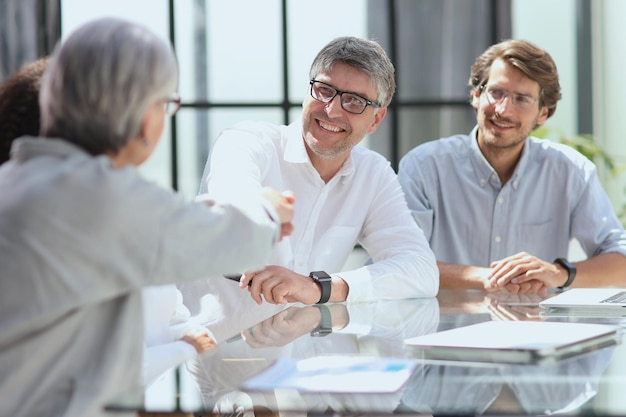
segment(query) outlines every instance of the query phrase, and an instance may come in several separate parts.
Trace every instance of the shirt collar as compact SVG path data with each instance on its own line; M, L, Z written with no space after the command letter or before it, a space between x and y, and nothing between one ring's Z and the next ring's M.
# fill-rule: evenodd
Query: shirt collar
M297 120L287 126L283 134L283 139L286 143L285 147L284 158L286 162L307 164L314 170L315 170L311 162L305 147L303 129L301 120ZM354 164L353 160L354 148L348 156L348 157L333 179L341 177L345 177L344 182L351 178L354 171Z
M11 159L17 162L24 162L37 157L44 156L56 156L62 158L77 154L89 155L84 150L71 143L61 139L33 137L31 136L24 136L14 141L11 148Z
M528 162L530 158L529 153L530 155L530 141L529 137L527 137L519 160L513 175L510 180L513 188L517 189L527 166L528 166Z
M477 124L472 130L469 136L470 140L471 157L479 185L483 188L488 183L497 188L502 188L498 175L486 159L479 148L477 139L478 127ZM512 176L509 182L514 189L517 189L524 171L528 163L529 143L529 139L526 137L522 153Z
M283 134L283 139L285 142L285 147L284 158L286 162L295 163L311 163L304 144L302 123L300 119L287 126Z
M476 177L480 187L485 187L488 183L498 188L500 187L499 177L493 168L488 162L482 153L478 145L477 136L478 130L478 126L475 126L469 134L470 155Z

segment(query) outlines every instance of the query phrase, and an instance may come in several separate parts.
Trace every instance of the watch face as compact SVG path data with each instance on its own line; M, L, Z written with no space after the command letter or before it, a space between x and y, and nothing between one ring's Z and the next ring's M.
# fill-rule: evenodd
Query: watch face
M311 278L322 281L331 280L331 276L325 272L323 271L315 271L310 273Z
M319 328L312 331L311 334L312 337L323 337L328 335L332 333L332 329Z

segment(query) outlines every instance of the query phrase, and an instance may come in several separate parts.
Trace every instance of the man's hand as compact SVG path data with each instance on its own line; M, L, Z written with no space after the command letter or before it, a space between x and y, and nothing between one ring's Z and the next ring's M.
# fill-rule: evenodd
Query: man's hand
M254 272L246 272L240 280L240 288L248 288L253 299L260 305L264 298L266 302L274 304L283 304L296 302L300 302L306 304L313 304L318 302L321 297L321 286L307 276L298 274L286 268L280 266L270 265L261 270Z
M544 320L539 313L544 309L536 305L535 307L528 306L523 306L511 305L495 301L489 305L489 309L492 319L492 320L513 321L522 321L529 320L533 321Z
M514 294L507 291L500 291L487 294L485 299L490 301L488 307L493 320L541 320L540 312L543 310L538 304L546 298L545 291Z
M547 290L541 281L534 280L517 284L518 283L509 282L502 286L499 285L495 282L491 282L491 275L484 281L485 291L490 294L504 290L511 294L520 294L533 293Z
M525 292L538 291L556 287L565 282L567 278L567 272L558 267L552 263L546 262L525 252L519 253L492 263L492 273L489 279L490 284L494 287L504 288L512 292Z
M262 195L274 208L278 214L281 225L280 241L284 237L291 235L293 231L293 226L292 222L294 214L293 204L295 200L295 197L292 191L279 192L270 187L264 187L262 190Z
M318 326L321 320L321 314L317 307L313 306L297 307L293 306L242 332L242 336L248 345L255 348L283 346L288 343L305 334L309 333Z
M513 294L523 293L537 291L544 287L540 281L534 281L519 283L508 282L500 286L493 278L495 269L491 268L467 265L451 264L438 261L437 263L440 271L440 281L442 289L479 289L489 293L498 292L504 289ZM492 266L496 265L498 263L493 263Z
M190 344L195 348L198 354L213 348L216 346L216 341L207 334L203 332L189 332L183 336L180 340Z

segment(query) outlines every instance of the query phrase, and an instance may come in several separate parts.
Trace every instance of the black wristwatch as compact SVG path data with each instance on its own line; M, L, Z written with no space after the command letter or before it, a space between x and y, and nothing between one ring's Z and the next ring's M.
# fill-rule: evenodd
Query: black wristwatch
M332 317L330 312L327 306L323 305L317 305L313 307L320 309L319 310L321 315L321 323L309 334L313 337L323 337L328 335L332 333Z
M565 258L558 258L553 261L563 267L568 273L568 277L565 283L561 286L557 287L559 289L567 289L573 282L575 278L577 270L575 266Z
M312 271L309 276L311 278L316 282L320 284L321 288L321 297L317 304L322 304L327 303L329 299L331 294L331 279L332 279L330 275L323 271Z

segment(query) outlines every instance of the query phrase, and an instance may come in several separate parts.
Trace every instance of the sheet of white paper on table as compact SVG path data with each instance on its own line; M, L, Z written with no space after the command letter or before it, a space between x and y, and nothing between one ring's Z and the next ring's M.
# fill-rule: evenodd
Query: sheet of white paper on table
M246 390L258 390L263 391L277 389L294 389L304 392L368 393L375 393L394 392L400 389L410 376L417 363L416 360L400 358L363 357L357 356L318 356L313 358L301 359L279 359L271 365L268 369L249 379L241 387Z

